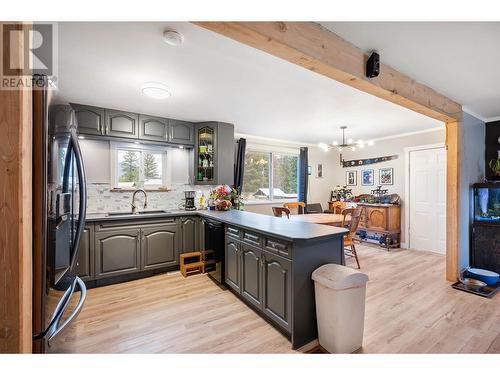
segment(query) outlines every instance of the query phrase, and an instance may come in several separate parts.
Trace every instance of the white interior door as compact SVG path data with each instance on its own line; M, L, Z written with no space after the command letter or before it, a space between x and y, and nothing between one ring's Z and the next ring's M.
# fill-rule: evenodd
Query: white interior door
M413 151L409 152L409 173L410 177L409 182L409 247L413 249L431 251L446 254L446 151L444 147L423 150Z

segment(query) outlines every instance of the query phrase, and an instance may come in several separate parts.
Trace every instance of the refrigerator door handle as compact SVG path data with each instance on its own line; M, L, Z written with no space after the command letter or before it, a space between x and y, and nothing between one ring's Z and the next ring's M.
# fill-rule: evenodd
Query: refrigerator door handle
M76 231L71 254L70 269L74 268L76 261L80 240L85 228L85 222L87 203L86 174L82 155L77 136L75 131L71 131L70 142L74 152L76 164L79 183L79 203L78 226Z
M45 337L49 334L57 329L58 322L60 321L61 317L65 310L73 294L76 284L75 280L68 288L65 292L62 297L57 304L55 308L49 323L45 331L34 335L33 338L35 340L41 339Z
M85 284L79 277L75 277L74 281L72 285L68 290L71 290L71 295L67 298L63 308L54 319L55 324L51 327L53 328L48 331L47 343L49 347L53 339L61 333L68 325L71 322L77 317L81 310L85 301L86 297L87 290ZM70 300L75 291L75 286L78 285L80 292L80 299L72 313L68 317L60 326L61 319L67 308Z

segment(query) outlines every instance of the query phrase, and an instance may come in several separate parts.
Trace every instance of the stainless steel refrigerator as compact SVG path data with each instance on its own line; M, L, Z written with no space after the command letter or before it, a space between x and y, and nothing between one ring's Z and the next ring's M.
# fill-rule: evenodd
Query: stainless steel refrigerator
M49 95L47 78L43 76L34 76L38 88L33 91L33 119L34 123L33 146L33 280L33 351L37 353L49 352L62 333L81 311L86 297L86 288L84 282L74 273L80 240L84 230L87 199L85 169L76 131L77 127L75 114L71 106L61 105L49 106Z

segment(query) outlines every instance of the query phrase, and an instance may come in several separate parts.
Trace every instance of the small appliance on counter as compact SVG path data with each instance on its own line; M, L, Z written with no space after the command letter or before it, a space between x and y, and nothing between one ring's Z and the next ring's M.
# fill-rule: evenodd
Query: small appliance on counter
M196 210L195 201L196 191L184 191L185 197L185 201L183 205L184 209L187 211L192 211Z

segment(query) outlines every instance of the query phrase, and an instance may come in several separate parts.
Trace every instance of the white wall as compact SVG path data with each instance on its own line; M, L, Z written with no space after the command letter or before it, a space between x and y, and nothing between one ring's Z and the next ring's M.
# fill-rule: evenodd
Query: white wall
M460 132L459 136L460 151L459 190L461 198L459 220L459 268L469 266L470 236L470 225L473 219L473 193L471 187L472 183L484 181L485 173L484 167L485 149L485 126L484 122L464 112L463 120L460 124Z
M86 170L86 174L88 183L110 183L111 179L110 172L110 147L108 141L100 141L83 139L79 141Z

